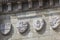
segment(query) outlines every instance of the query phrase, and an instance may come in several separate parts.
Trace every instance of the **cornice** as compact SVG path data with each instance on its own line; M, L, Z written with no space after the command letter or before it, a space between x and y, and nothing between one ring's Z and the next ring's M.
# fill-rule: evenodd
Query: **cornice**
M33 0L28 0L28 5L28 9L25 10L21 9L15 10L11 11L13 10L9 11L3 11L5 12L1 11L0 12L2 14L8 14L17 13L21 12L28 11L40 10L51 9L55 8L59 8L60 6L58 5L56 6L52 4L53 5L49 4L52 3L52 1L49 1L51 2L47 5L45 6L44 7L43 2L42 0L38 0L37 4L38 3L39 3L38 7L35 8L31 6L33 6L32 2L33 3L32 1L35 1ZM18 3L22 8L22 3L26 2L27 0L26 1L24 0L7 0L7 2L5 4L9 5L8 6L12 4L13 3ZM4 4L5 3L2 3L0 2L1 3L0 6ZM42 2L42 6L41 4Z

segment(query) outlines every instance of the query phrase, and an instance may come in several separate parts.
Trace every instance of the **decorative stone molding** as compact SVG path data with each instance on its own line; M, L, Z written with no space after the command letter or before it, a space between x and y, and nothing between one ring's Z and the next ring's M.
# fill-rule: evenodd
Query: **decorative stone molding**
M24 21L20 22L19 23L18 27L17 27L20 33L22 34L26 32L28 28L29 24L28 22L22 22Z
M53 16L49 18L50 20L50 24L53 29L56 29L60 24L60 22L59 24L60 20L59 16Z
M3 2L3 4L0 2L1 5L6 4L7 5L8 4L8 8L6 7L8 10L6 11L5 12L3 11L4 10L4 8L1 10L1 13L5 14L4 13L9 13L10 14L10 13L24 12L24 11L31 11L31 10L41 10L42 9L48 8L48 9L54 7L54 8L58 8L60 4L60 1L59 2L57 2L58 0L57 1L55 0L54 2L53 0L45 0L43 1L43 0L26 0L26 1L25 0L3 0L2 2ZM15 8L14 8L15 6L13 5L14 7L12 8L11 4L14 3L15 5L19 5L16 7L16 11ZM25 4L24 2L27 2L26 4L28 5L24 5L22 6L23 3ZM11 10L11 8L15 10L10 11ZM35 3L34 1L36 1ZM16 2L17 4L15 4ZM25 8L25 6L27 7ZM0 6L1 7L1 6ZM6 10L6 9L5 9ZM21 9L21 10L20 10ZM10 12L9 12L10 11Z
M36 29L35 30L39 31L43 28L44 24L44 21L41 17L40 19L34 20L34 25L32 26Z

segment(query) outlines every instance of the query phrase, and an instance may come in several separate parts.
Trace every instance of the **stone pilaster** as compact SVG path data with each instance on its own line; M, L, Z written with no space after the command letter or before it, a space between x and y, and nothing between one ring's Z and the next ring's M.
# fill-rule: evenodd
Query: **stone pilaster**
M11 3L7 3L8 7L8 11L11 11L12 7L11 9Z
M29 6L29 8L32 8L32 0L28 0Z
M50 4L50 6L53 6L53 0L49 0Z
M22 6L21 2L17 2L18 6L18 10L22 9Z
M41 0L39 0L39 7L42 7L43 5L43 1Z

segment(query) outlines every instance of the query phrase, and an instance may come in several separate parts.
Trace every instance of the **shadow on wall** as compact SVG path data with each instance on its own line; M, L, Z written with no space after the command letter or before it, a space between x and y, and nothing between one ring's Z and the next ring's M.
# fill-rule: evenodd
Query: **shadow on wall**
M60 31L60 25L55 29L53 29L54 31L59 33Z
M0 40L7 40L12 37L12 36L14 32L14 29L13 26L11 32L7 35L2 35L0 32Z

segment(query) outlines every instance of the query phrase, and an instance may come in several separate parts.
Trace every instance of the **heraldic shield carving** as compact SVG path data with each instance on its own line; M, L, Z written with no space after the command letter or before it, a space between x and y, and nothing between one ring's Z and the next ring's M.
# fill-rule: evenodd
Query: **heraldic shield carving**
M59 24L60 20L59 16L52 16L48 19L50 20L50 24L53 29L56 29L60 24L60 22Z
M28 28L29 24L29 23L24 21L24 23L22 20L20 23L19 21L19 26L17 27L20 33L22 34L26 32Z
M1 34L6 35L8 35L10 32L12 28L12 26L10 22L4 22L0 24L0 30Z
M12 28L12 25L10 21L10 17L8 16L2 16L1 19L2 17L1 21L2 20L0 24L0 30L1 34L5 35L4 36L9 34Z
M33 24L34 22L33 26L35 29L35 30L39 31L43 28L44 24L44 21L41 17L40 19L34 20Z

